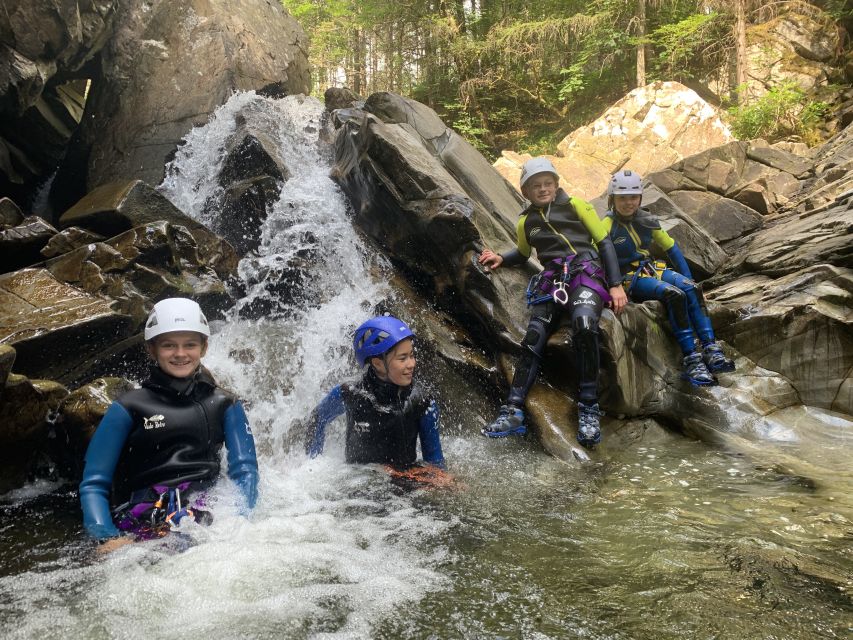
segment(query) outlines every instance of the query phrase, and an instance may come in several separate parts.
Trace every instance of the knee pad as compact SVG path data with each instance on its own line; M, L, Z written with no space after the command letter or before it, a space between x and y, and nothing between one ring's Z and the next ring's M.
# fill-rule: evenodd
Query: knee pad
M572 319L572 324L573 334L577 336L582 333L592 333L598 336L598 322L599 318L595 314L588 310L582 308L576 313Z
M548 333L544 320L537 317L533 317L530 322L526 334L522 340L521 345L524 349L530 352L537 358L541 358L548 337Z
M599 341L598 318L593 312L584 309L578 312L576 316L572 318L573 338L580 386L582 390L587 386L597 387L597 379L599 367Z
M662 295L663 301L669 313L670 319L674 331L690 329L687 304L688 298L687 292L668 284L664 289Z

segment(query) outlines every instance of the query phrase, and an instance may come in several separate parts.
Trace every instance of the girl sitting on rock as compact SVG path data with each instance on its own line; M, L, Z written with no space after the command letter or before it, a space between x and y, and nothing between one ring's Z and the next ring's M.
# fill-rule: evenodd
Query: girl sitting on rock
M683 376L697 387L716 384L713 374L734 371L734 363L726 357L716 339L699 288L693 280L690 270L680 249L651 212L640 207L643 193L642 179L638 174L629 170L623 170L613 175L608 187L608 211L604 220L616 250L626 289L632 301L660 300L665 305L673 331L683 353ZM671 266L652 257L652 244L665 253ZM697 335L701 343L701 352L696 343Z
M204 510L204 491L215 483L220 473L220 450L223 442L227 448L228 474L240 490L246 509L254 508L257 496L258 470L253 436L241 402L219 387L200 361L206 353L210 331L207 320L196 302L182 298L169 298L156 303L148 318L143 333L152 362L149 376L139 389L129 391L111 403L88 447L80 493L84 525L90 535L102 541L109 540L102 549L108 550L134 540L161 537L186 517L201 521L210 521L210 514ZM111 514L110 497L114 479L120 492L112 495L122 505ZM120 538L123 531L134 535Z
M368 365L359 382L336 385L311 414L305 451L313 458L322 453L327 425L338 416L346 413L345 458L348 463L389 465L393 473L408 472L417 469L440 476L436 471L445 467L438 429L439 413L435 400L426 396L423 389L413 381L415 360L412 330L402 321L392 316L380 316L366 321L355 331L353 345L356 360L361 367ZM425 465L416 466L418 440Z
M522 354L517 363L508 398L494 422L482 430L490 438L526 433L525 416L522 408L529 389L535 380L548 337L556 330L563 312L570 313L578 378L578 443L589 448L601 441L598 398L599 348L598 323L604 304L610 304L618 314L627 302L615 253L606 229L589 203L570 196L559 187L559 176L549 159L538 157L527 161L523 166L520 183L522 193L532 204L522 212L517 225L517 249L498 255L487 248L481 254L478 262L493 269L506 265L520 265L526 263L534 248L544 269L528 287L528 304L532 309L532 316L521 344Z

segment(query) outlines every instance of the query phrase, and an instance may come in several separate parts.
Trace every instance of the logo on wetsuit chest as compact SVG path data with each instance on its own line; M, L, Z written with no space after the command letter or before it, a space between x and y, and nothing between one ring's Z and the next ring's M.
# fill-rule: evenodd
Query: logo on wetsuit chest
M364 434L370 432L370 422L355 422L353 426L354 431L360 434Z
M166 425L164 416L160 414L148 417L143 417L143 426L145 430L153 429L164 428Z
M535 227L530 231L529 235L531 238L538 234L542 229L541 227Z
M613 241L614 244L621 244L626 242L627 241L627 237L623 236L617 236Z

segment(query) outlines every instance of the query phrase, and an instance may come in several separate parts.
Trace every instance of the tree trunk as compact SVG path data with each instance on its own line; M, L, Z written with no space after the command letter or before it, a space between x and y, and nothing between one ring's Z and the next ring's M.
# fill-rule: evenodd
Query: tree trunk
M747 49L746 34L746 6L747 0L735 0L735 48L736 80L738 100L738 104L743 104L748 97L748 93L746 85L747 81L747 57L746 53Z
M645 43L643 42L646 31L646 13L645 0L638 0L637 9L637 35L641 42L637 45L636 60L636 77L637 87L642 87L646 85L646 72Z

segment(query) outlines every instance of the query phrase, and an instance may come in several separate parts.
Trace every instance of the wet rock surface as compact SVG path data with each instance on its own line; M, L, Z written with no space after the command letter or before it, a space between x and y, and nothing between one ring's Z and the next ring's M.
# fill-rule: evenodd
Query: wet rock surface
M678 241L698 278L713 276L707 287L715 323L738 367L735 373L719 375L719 387L695 388L680 377L680 354L659 303L632 305L617 319L607 310L602 319L602 405L610 416L646 416L705 440L747 450L750 443L777 439L780 422L804 403L849 413L849 286L846 268L851 216L845 201L803 212L801 203L814 202L814 192L833 192L828 180L842 181L842 171L831 175L827 167L837 167L847 143L843 135L813 156L827 159L823 165L765 143L731 143L685 158L651 176L644 202ZM502 251L515 245L510 222L522 208L516 194L503 200L500 211L482 199L477 187L490 182L461 179L442 152L448 135L432 112L384 93L365 102L369 115L347 108L337 136L336 174L356 205L356 222L417 284L415 292L449 311L470 332L466 340L494 345L502 387L508 384L527 317L523 295L527 275L521 270L500 269L493 274L474 266L474 257L483 245ZM574 438L576 415L573 369L564 363L574 361L570 329L563 327L550 338L541 379L528 396L527 410L546 449L566 461L581 460ZM440 346L449 359L459 358L459 348ZM807 447L809 432L798 434L798 446ZM777 278L787 273L803 285ZM745 309L756 315L752 325ZM815 421L824 426L830 418Z

